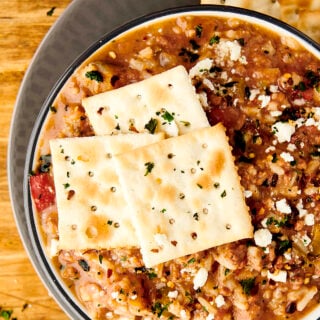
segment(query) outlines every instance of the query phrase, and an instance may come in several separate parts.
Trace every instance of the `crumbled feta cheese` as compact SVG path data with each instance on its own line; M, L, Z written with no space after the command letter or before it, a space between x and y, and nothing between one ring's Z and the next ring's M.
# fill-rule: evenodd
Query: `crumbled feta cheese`
M291 162L294 161L294 157L289 153L287 152L282 152L280 155L280 156L283 160L287 162Z
M291 260L292 258L292 254L288 252L286 252L282 255L284 256L286 260Z
M259 95L258 98L259 101L261 101L261 108L262 108L266 107L269 103L271 99L270 96L264 95Z
M244 193L244 197L246 198L250 198L252 195L252 191L248 190L245 190Z
M296 145L291 143L289 143L287 147L287 150L292 152L296 150Z
M209 314L206 318L206 320L214 320L214 315L213 314Z
M206 78L204 78L202 82L203 84L204 85L209 89L212 91L214 91L215 87L214 89L214 86L210 80Z
M288 122L276 122L272 127L272 129L275 135L280 143L285 142L290 142L291 138L291 137L295 131L295 125Z
M305 217L304 222L305 220L305 225L309 226L313 226L315 221L314 218L314 214L307 214Z
M276 110L272 111L271 110L270 115L273 117L277 117L281 115L282 113L282 111Z
M275 93L279 91L278 89L279 89L277 85L270 85L269 90L271 91L269 92Z
M112 312L108 312L107 311L106 316L108 319L112 319L113 317L113 313Z
M181 310L180 313L180 317L183 319L187 318L187 314L185 310Z
M311 239L306 235L303 235L301 238L302 241L305 246L307 246L311 243Z
M263 247L267 247L272 241L272 236L271 232L267 229L260 229L256 231L255 231L254 235L254 239L257 246Z
M212 66L214 60L207 58L206 59L200 60L195 66L191 68L189 72L189 76L191 79L197 76L201 77L205 71L209 71Z
M286 199L282 199L280 200L275 202L276 209L280 212L286 214L290 214L292 212L290 207L287 202Z
M261 221L261 225L265 228L269 227L268 226L267 224L268 218L267 216L266 218L265 218Z
M168 293L168 297L173 299L177 298L178 294L178 291L176 290L174 291L169 291Z
M226 80L228 79L228 75L226 71L223 71L223 73L222 71L220 75L221 79Z
M265 152L267 153L275 151L277 149L273 146L270 146L266 148Z
M221 306L225 305L225 301L224 297L220 294L215 298L215 302L218 308L223 307Z
M195 276L193 280L194 290L196 290L202 287L206 282L208 277L208 273L207 269L206 269L202 267L202 268L199 269Z
M220 42L222 47L223 45L224 47L223 51L224 50L227 50L231 61L236 61L240 59L241 55L241 47L239 43L236 40L232 41Z
M304 209L302 201L302 199L300 199L296 206L297 210L298 208L299 213L299 217L301 218L307 215L308 211L305 209Z
M315 119L311 118L308 118L305 123L305 126L311 126L316 125L316 123Z
M111 293L111 297L114 299L118 298L119 294L119 292L118 291L114 291Z
M129 298L132 300L136 300L137 299L137 295L135 295L137 294L133 295Z
M198 96L200 102L203 107L208 107L209 105L208 106L208 101L206 92L203 91L199 93Z
M267 274L268 279L271 279L277 282L281 282L285 283L287 279L287 272L283 270L276 271L275 273L271 273L268 269Z
M252 101L253 101L260 92L260 90L258 89L251 89L250 92L249 100Z
M241 56L239 59L239 61L240 63L245 65L248 64L247 60L245 56Z

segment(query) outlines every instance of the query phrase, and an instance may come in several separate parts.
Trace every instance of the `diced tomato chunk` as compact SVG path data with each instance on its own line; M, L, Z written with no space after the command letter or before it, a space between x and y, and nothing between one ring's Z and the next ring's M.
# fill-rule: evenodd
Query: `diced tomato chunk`
M42 173L37 175L31 176L29 180L31 193L33 199L37 210L39 211L37 212L42 212L42 211L55 203L55 191L53 178L50 174L46 173Z

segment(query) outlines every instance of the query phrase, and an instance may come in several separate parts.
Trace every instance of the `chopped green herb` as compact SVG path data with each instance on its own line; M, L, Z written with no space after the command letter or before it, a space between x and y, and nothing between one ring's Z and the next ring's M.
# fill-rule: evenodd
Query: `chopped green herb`
M157 278L157 274L154 272L148 272L147 275L149 279L152 279Z
M201 25L197 25L195 28L196 34L196 36L200 38L202 34L203 28Z
M193 218L197 221L199 221L199 214L197 212L193 214Z
M242 286L243 292L247 295L251 295L252 289L254 288L255 282L255 277L251 278L249 278L241 280L240 281L240 285Z
M155 131L158 123L157 119L151 118L147 124L145 124L144 128L148 130L151 134L154 134Z
M154 163L152 162L148 162L144 164L146 168L146 172L145 172L144 176L147 176L150 172L151 174L151 172L154 167Z
M294 87L295 90L304 91L307 89L306 84L302 81L300 81L297 86L296 84Z
M219 182L215 182L214 185L215 188L219 188L220 184Z
M195 258L194 257L190 259L186 262L189 264L190 264L195 262Z
M103 77L101 73L100 72L96 70L91 70L93 71L89 71L85 73L85 76L91 80L94 80L98 82L102 82L103 81Z
M73 158L70 163L73 165L75 164L75 160Z
M50 106L50 110L52 113L56 113L57 111L56 107L52 106Z
M79 261L78 259L78 263L85 272L86 272L90 271L90 267L86 260L82 259L80 259Z
M184 126L189 127L191 124L189 121L180 121Z
M99 254L98 259L99 259L99 263L102 264L103 256L104 255Z
M164 207L162 210L160 210L161 213L165 213L167 211Z
M217 36L213 36L209 41L209 43L210 45L217 44L220 42L220 37L216 35Z
M244 38L240 38L236 40L238 41L238 43L242 46L246 45L245 44Z
M113 223L113 221L112 220L108 220L107 223L108 225L112 225Z
M120 130L120 126L118 122L115 128L116 130Z
M197 183L197 185L201 190L203 187L201 184Z
M230 269L226 268L224 273L226 277L230 272Z
M152 309L153 314L155 314L160 318L164 312L168 310L169 303L167 304L162 304L162 303L158 301L156 302L155 303L155 304L151 306L151 311Z
M47 11L46 15L48 16L52 16L56 8L57 7L52 7L51 9Z
M163 114L161 116L162 118L170 123L171 122L174 120L174 116L166 110L165 110Z
M51 154L46 154L48 155L41 155L40 158L40 167L39 169L41 173L45 173L49 172L51 164Z
M225 189L221 194L220 196L223 198L224 196L225 198L227 194Z
M64 185L63 183L64 188L66 189L70 187L70 184L69 183L65 183Z

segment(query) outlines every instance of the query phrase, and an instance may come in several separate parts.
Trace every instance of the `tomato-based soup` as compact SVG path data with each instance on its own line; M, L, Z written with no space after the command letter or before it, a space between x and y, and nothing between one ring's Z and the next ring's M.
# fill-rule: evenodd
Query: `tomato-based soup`
M215 17L191 15L171 18L126 34L102 47L81 65L66 83L51 107L38 144L36 166L30 178L31 189L40 224L53 261L62 277L94 319L114 319L123 317L127 319L247 319L300 319L319 304L320 272L320 158L320 61L293 39L275 34L271 31L235 18L226 19ZM177 66L182 64L187 70L203 108L211 125L222 122L226 129L254 228L254 238L226 244L166 262L151 268L144 266L139 248L122 248L110 250L91 248L84 252L62 250L55 252L55 244L59 239L58 220L49 144L49 140L55 138L93 136L94 131L81 103L83 98L134 83ZM207 280L201 288L194 289L194 278L200 268L208 270Z

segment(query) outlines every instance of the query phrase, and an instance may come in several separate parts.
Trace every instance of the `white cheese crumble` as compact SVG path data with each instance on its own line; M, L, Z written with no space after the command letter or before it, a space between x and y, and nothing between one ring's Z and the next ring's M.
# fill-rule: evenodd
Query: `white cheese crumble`
M251 89L250 92L249 100L252 101L253 101L260 92L260 90L258 89Z
M275 93L279 91L278 89L279 89L277 85L270 85L269 90L270 88L270 92Z
M286 260L291 260L292 258L292 254L290 252L286 252L282 255L284 256Z
M206 320L214 320L214 315L213 314L209 314L206 318Z
M261 101L261 108L262 108L266 107L269 103L271 99L270 96L264 95L259 95L258 97L258 101Z
M270 146L266 148L265 152L267 153L275 151L277 149L273 146Z
M176 290L174 291L169 291L168 293L168 297L173 299L177 298L178 294L178 291Z
M282 152L280 155L280 156L283 160L287 162L291 162L294 161L294 157L289 153L287 152Z
M281 282L285 283L287 279L287 272L283 270L276 271L275 273L271 273L268 269L267 274L268 279L271 279L277 282Z
M266 247L271 244L272 240L272 236L271 232L267 229L260 229L254 232L254 238L256 245L262 247Z
M111 293L111 297L114 299L117 299L119 295L119 292L117 291L115 291Z
M308 211L305 209L304 209L302 201L302 199L300 199L296 206L297 210L298 208L299 213L299 217L301 218L307 215Z
M191 68L189 72L189 76L191 79L198 75L200 77L204 74L202 73L206 71L208 72L212 66L214 60L207 58L206 59L200 60L195 66Z
M289 143L287 147L287 150L292 152L296 150L297 148L295 144Z
M281 115L282 113L282 111L276 110L272 111L271 110L270 115L273 117L277 117Z
M248 190L245 190L244 193L244 197L246 198L250 198L252 195L252 191Z
M218 308L223 307L221 306L225 305L225 301L224 297L220 294L215 298L215 302Z
M303 235L301 238L302 241L305 247L306 246L307 247L311 242L311 240L307 235Z
M314 218L314 214L307 214L305 217L304 222L305 220L305 225L309 226L313 226L315 222Z
M195 276L193 280L194 290L196 290L202 287L206 282L208 277L208 273L207 269L206 269L202 267L202 268L199 269Z
M290 142L291 138L291 137L295 131L295 125L288 122L276 122L276 123L272 125L272 130L280 143L285 142Z
M286 214L290 214L291 213L291 209L286 200L287 199L282 199L280 200L275 202L276 210L277 210L282 213Z

